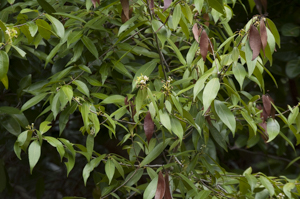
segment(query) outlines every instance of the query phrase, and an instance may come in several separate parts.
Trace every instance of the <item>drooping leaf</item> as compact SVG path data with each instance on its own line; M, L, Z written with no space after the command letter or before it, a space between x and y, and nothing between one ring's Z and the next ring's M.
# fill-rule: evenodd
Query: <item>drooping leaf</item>
M0 50L0 79L4 78L7 74L9 67L9 58L6 52L2 50Z
M22 112L32 107L38 103L42 100L44 99L47 94L48 93L42 93L34 97L29 100L22 106L21 110Z
M110 184L115 172L115 166L112 160L110 159L108 159L105 165L105 172L109 180L109 184Z
M52 15L46 14L45 15L50 22L52 23L53 27L54 30L57 35L61 38L63 38L65 33L65 29L62 23L54 17L50 16Z
M158 176L156 176L148 185L144 192L143 197L143 199L153 199L153 198L155 195L158 182Z
M59 142L56 138L48 136L45 136L44 139L47 140L47 141L51 146L56 147L57 150L61 158L61 161L65 153L65 150L61 142Z
M285 184L283 188L284 193L288 196L289 199L293 198L291 192L292 188L293 190L295 186L295 183L290 182L286 184Z
M129 5L129 0L121 0L122 9L123 13L126 18L126 21L130 19L129 12L130 14L129 10L130 12Z
M120 105L124 104L125 97L120 95L111 95L109 96L102 101L101 104L122 104Z
M271 142L272 140L276 138L276 137L280 132L280 126L276 120L274 119L270 118L267 123L267 130L269 138L267 142Z
M172 118L171 123L172 124L171 127L172 130L175 135L178 136L179 140L182 141L184 132L181 124L179 120L175 118Z
M90 93L88 92L90 92L86 84L83 82L79 80L76 80L72 81L72 84L76 85L78 90L85 95L89 97L90 97Z
M181 8L180 4L177 4L174 9L172 20L173 24L173 28L176 30L179 22L181 18L181 12L182 14L181 9Z
M202 57L205 62L207 54L208 53L209 39L207 34L205 30L203 28L201 35L199 44L200 46L200 52Z
M144 120L144 129L148 143L148 145L150 141L154 132L154 123L151 117L151 115L149 111L146 115L146 116Z
M164 195L165 199L172 199L172 196L169 183L169 177L168 172L166 172L165 177L165 191Z
M260 176L259 180L262 184L269 192L270 196L272 196L276 193L275 192L274 188L272 184L266 177L262 176Z
M140 166L142 167L146 165L151 162L160 155L161 155L162 151L165 149L168 144L170 140L168 138L165 142L164 144L164 142L160 142L157 146L156 145L152 151L150 151L150 152L141 163Z
M252 25L250 26L249 37L249 41L250 47L253 52L252 59L252 61L259 55L261 47L261 40L260 35L257 29L254 25Z
M165 111L164 112L160 111L160 119L163 126L170 131L171 131L171 126L172 128L170 118L168 113Z
M198 43L200 42L199 39L199 34L200 36L198 27L197 23L195 23L192 29L193 34L195 39Z
M165 193L165 186L166 186L164 177L163 176L162 171L160 171L158 176L158 180L157 187L155 195L155 199L162 199L164 197Z
M93 169L95 168L99 165L101 161L105 156L105 154L102 155L98 157L93 159L88 163L86 165L83 169L83 172L82 173L85 185L86 185L86 182L90 175L91 171L95 170Z
M235 134L236 126L236 120L232 112L222 101L216 100L215 99L214 104L215 110L217 114L223 123L232 131L233 135Z
M274 104L274 101L270 96L266 94L267 95L263 95L262 97L263 105L263 110L264 108L266 115L267 113L267 117L272 116L272 118L275 118L275 110L272 105L273 102Z
M223 0L209 0L208 2L210 7L211 7L217 11L225 16L226 15L224 9Z
M81 39L84 44L90 52L94 55L97 60L99 56L98 51L95 45L90 38L84 35Z
M56 12L56 10L45 0L37 0L37 1L42 8L49 14L51 15L51 14Z
M50 39L51 35L51 26L45 21L41 19L37 19L36 22L37 27L38 25L38 30L40 34L43 38L47 40Z
M265 54L265 48L267 45L267 41L268 39L267 34L267 30L265 24L263 16L260 21L260 33L262 48L262 49Z
M239 63L238 63L234 65L233 63L232 70L234 75L236 79L239 83L241 90L242 90L244 80L247 74L247 73L243 65Z
M51 127L51 124L50 126L48 125L52 123L48 121L45 121L41 123L39 129L40 133L43 134L48 131Z
M29 146L28 150L28 154L30 169L30 173L32 173L32 171L39 159L41 154L41 146L38 140L36 140L32 142Z
M207 111L207 110L211 104L211 103L216 97L220 88L220 83L218 78L214 78L210 80L205 87L203 93L203 107L204 105L203 114Z

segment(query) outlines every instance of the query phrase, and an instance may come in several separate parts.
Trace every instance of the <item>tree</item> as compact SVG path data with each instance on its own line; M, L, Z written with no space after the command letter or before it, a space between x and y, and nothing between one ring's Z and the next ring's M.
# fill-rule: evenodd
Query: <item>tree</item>
M232 0L152 1L107 0L63 1L5 1L1 4L0 29L0 76L2 93L0 112L2 130L7 132L0 137L5 155L0 164L1 179L0 189L6 197L30 198L34 193L39 198L53 197L82 196L86 198L128 198L133 197L154 198L298 198L300 191L297 172L297 146L300 142L300 118L298 104L285 110L277 106L276 98L271 97L277 90L267 90L278 83L270 71L274 61L272 56L281 46L280 35L272 19L267 17L267 0L258 0L245 2ZM234 13L251 13L256 6L258 13L240 27L237 21L232 20ZM28 176L19 179L19 169L27 172ZM295 25L283 34L294 34ZM288 71L291 78L300 74ZM32 187L29 178L33 179L37 186ZM19 160L12 158L12 148ZM235 33L232 27L239 27ZM19 186L21 180L25 185Z

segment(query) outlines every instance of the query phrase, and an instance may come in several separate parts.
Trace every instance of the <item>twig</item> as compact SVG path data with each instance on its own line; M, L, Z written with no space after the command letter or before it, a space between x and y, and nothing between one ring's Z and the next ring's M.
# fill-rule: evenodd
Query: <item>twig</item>
M110 194L115 192L125 185L128 181L132 179L132 178L136 173L139 168L137 168L127 180L121 184L121 185L111 192L103 197L100 197L100 199L102 199L106 198L110 195L112 195Z

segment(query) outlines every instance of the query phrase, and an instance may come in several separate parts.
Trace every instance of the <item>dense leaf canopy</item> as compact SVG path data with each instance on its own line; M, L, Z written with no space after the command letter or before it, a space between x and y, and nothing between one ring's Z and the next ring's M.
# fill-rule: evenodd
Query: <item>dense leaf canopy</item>
M28 0L24 1L2 0L0 4L0 144L0 194L5 198L156 198L296 198L300 197L299 167L300 119L297 86L300 74L299 59L300 12L296 1L238 0L166 0L162 1L146 0L60 0Z

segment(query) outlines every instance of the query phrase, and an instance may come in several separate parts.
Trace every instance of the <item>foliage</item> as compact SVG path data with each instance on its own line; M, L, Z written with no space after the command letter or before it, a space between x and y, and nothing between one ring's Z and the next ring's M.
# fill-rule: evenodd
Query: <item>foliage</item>
M250 0L246 2L231 0L164 1L162 6L158 1L99 0L51 1L29 1L5 1L0 6L0 77L2 94L0 112L2 131L9 132L1 136L1 144L6 146L8 151L14 151L19 160L14 159L14 164L30 165L24 169L36 180L36 198L45 198L46 192L56 187L69 190L59 191L56 197L78 196L98 198L128 198L133 197L154 198L297 198L300 194L300 185L295 168L300 140L300 117L298 104L285 110L277 106L276 91L268 92L277 82L273 75L277 50L281 47L281 37L272 19L267 17L267 0ZM0 164L1 181L0 189L7 197L25 194L20 187L11 167L4 157ZM259 13L246 22L235 32L232 27L239 26L233 19L235 13L251 13L255 6ZM298 59L295 55L287 64L287 78L299 77ZM298 26L290 23L282 24L281 33L287 37L299 37ZM52 182L62 181L69 182L62 185ZM92 188L81 191L84 185ZM78 181L78 172L82 177Z

